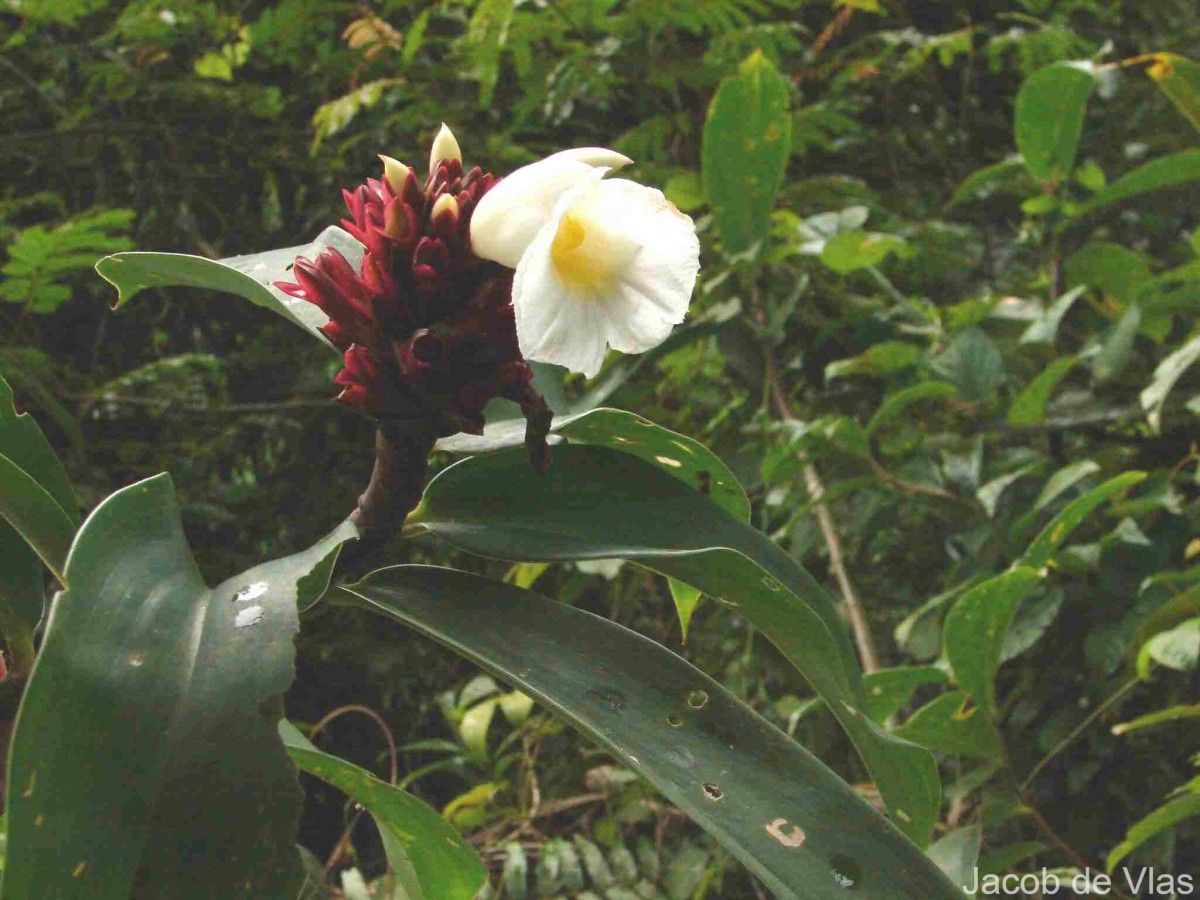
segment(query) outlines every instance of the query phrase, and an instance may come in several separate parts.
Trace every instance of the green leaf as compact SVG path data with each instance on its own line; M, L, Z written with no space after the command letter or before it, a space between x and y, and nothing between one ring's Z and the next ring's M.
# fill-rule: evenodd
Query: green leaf
M838 234L826 242L821 252L821 261L826 267L839 274L845 274L880 264L890 255L895 254L902 256L907 255L911 252L903 239L894 235L882 233L872 233L856 230Z
M1200 791L1185 788L1182 793L1173 798L1130 827L1124 841L1113 849L1109 854L1106 863L1107 871L1111 873L1122 860L1135 850L1163 832L1188 819L1200 816Z
M127 487L105 500L81 527L66 563L67 589L55 598L38 658L17 718L7 778L8 853L3 890L11 897L100 897L160 896L163 885L189 884L209 896L294 896L301 874L294 843L301 802L295 774L276 732L282 693L292 681L299 580L324 561L342 539L333 536L294 556L260 565L210 590L203 583L184 538L172 482L164 474Z
M422 566L401 566L376 572L348 589L376 609L427 634L513 684L608 748L622 765L634 769L719 840L780 898L842 897L842 889L831 876L839 858L852 859L862 871L861 897L952 897L952 889L918 850L818 761L701 672L656 643L603 618L468 573Z
M791 141L792 118L789 112L789 89L787 81L761 51L756 51L741 64L738 74L722 80L708 111L703 133L702 172L705 193L720 232L725 252L730 255L745 252L767 236L770 216L776 194L783 182Z
M1189 150L1175 153L1153 160L1128 173L1095 194L1082 209L1080 213L1087 213L1104 206L1146 193L1186 184L1200 180L1200 150Z
M1039 70L1026 79L1017 95L1014 124L1016 144L1032 177L1039 182L1061 181L1073 168L1082 131L1087 103L1095 84L1093 76L1078 64L1058 63Z
M1000 189L1011 184L1028 183L1024 177L1027 171L1025 161L1019 156L1012 156L1000 162L975 171L961 182L955 191L950 202L951 207L970 201L987 199Z
M826 381L849 375L857 374L879 376L889 375L914 366L922 355L921 349L913 344L901 341L886 341L873 345L858 356L829 363L825 369Z
M969 327L955 336L948 347L934 361L934 369L939 374L956 385L966 400L981 401L988 399L995 390L1006 381L1003 357L993 340L982 330L976 327Z
M1147 641L1139 654L1137 667L1139 676L1145 678L1149 673L1148 661L1152 660L1158 664L1177 671L1189 671L1196 668L1200 657L1200 618L1195 618L1184 622L1170 629L1157 634Z
M435 477L407 524L413 531L429 531L468 552L511 560L561 560L627 558L684 582L725 603L737 606L803 673L843 725L875 779L888 806L907 833L920 843L927 840L937 808L940 786L930 757L914 746L895 740L862 713L866 700L856 659L834 601L803 569L761 533L726 514L698 492L641 459L603 447L560 446L546 475L538 476L520 453L507 452L464 460Z
M927 852L929 856L955 885L959 886L964 893L969 893L969 886L975 883L982 839L982 825L973 824L949 832L932 845Z
M0 377L0 453L47 492L67 516L72 527L78 522L78 506L64 470L49 442L31 415L17 413L12 388ZM21 633L29 634L41 619L45 602L42 564L36 552L5 517L0 516L0 568L5 574L0 580L0 629L9 640L16 640ZM10 477L25 483L10 471Z
M1123 370L1132 352L1137 334L1142 321L1142 309L1137 303L1131 303L1121 318L1106 337L1100 351L1092 360L1092 371L1097 382L1108 381L1120 374Z
M953 396L958 393L958 388L948 382L928 381L895 392L887 397L872 417L866 428L867 434L872 436L884 426L896 420L909 406L922 401Z
M340 789L371 813L381 834L389 837L385 845L391 867L413 900L472 900L486 881L487 873L474 852L438 813L416 798L355 765L318 749L290 723L281 720L278 730L290 757L297 767ZM397 848L401 855L392 857Z
M1153 62L1148 69L1148 73L1162 91L1176 107L1196 128L1200 130L1200 64L1176 53L1152 53Z
M1152 272L1145 256L1117 244L1106 242L1093 242L1080 249L1067 260L1065 267L1067 282L1071 286L1085 284L1127 302L1135 298L1138 290L1152 278Z
M1196 718L1200 718L1200 704L1194 705L1178 705L1155 711L1138 717L1132 720L1113 726L1111 730L1114 735L1119 736L1135 731L1157 726L1166 723Z
M950 754L986 760L997 760L1001 755L1000 737L988 717L978 705L970 705L968 695L960 690L942 695L917 711L894 733L928 748Z
M61 583L65 583L64 568L75 530L73 521L51 495L27 473L6 456L0 453L0 516L36 553Z
M479 84L479 107L490 108L500 72L502 58L514 12L514 0L483 0L476 7L471 16L468 27L467 40L474 45L469 57Z
M305 330L332 349L327 339L317 330L327 322L325 314L313 304L288 296L273 285L278 280L292 281L291 267L298 255L313 259L328 247L336 248L356 267L362 255L362 246L347 233L334 225L323 231L311 244L273 250L215 261L203 257L172 253L140 252L119 253L99 260L95 270L118 290L118 300L114 308L119 308L144 289L177 286L195 287L237 295L280 316Z
M988 714L996 709L995 677L1000 664L1007 635L1018 605L1040 580L1041 576L1035 569L1017 567L982 583L964 594L949 611L943 626L943 640L946 654L958 683Z
M1014 471L990 480L979 488L976 493L977 498L989 517L994 517L999 503L999 499L1005 490L1019 479L1040 469L1043 465L1039 460L1025 465Z
M863 681L868 697L868 710L873 719L880 722L897 713L910 702L913 695L918 688L928 684L944 684L950 681L945 671L934 666L916 666L884 669L864 675Z
M1094 511L1105 502L1147 478L1145 472L1126 472L1107 481L1071 502L1052 519L1029 547L1019 564L1038 570L1045 567L1068 536Z
M668 578L668 584L680 623L683 642L686 642L690 621L702 597L702 592L683 582Z
M1040 317L1030 324L1020 338L1020 343L1042 343L1053 345L1056 339L1058 329L1062 319L1078 297L1086 290L1086 286L1080 286L1065 293L1050 305Z
M1007 422L1014 427L1031 427L1039 425L1044 421L1047 405L1055 389L1078 362L1078 358L1072 355L1055 359L1031 382L1019 393L1008 410Z
M1200 333L1197 333L1185 344L1160 362L1156 368L1150 385L1143 390L1140 395L1141 405L1146 412L1148 421L1156 433L1160 430L1162 413L1166 398L1183 373L1200 358Z
M1034 512L1043 509L1060 496L1079 482L1100 470L1099 464L1089 459L1084 459L1067 465L1055 472L1047 481L1034 504Z
M579 413L555 417L550 432L572 443L609 447L645 460L708 496L714 503L739 520L749 522L750 504L738 480L721 459L702 444L687 436L667 429L633 413L618 409L599 408ZM482 435L459 434L439 441L436 449L458 454L474 455L523 446L526 423L521 419L499 422L486 426Z

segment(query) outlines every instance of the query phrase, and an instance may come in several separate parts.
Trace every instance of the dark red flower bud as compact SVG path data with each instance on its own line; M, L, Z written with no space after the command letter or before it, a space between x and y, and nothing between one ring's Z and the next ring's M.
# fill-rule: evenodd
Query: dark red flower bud
M341 225L365 247L357 272L340 252L327 248L315 260L297 259L293 272L294 282L278 282L281 291L317 305L331 320L320 330L344 353L344 367L334 380L342 388L336 399L386 420L426 419L438 434L482 430L484 405L497 396L519 402L531 424L530 453L539 471L549 459L544 439L549 423L547 407L531 386L532 373L519 351L511 302L512 271L474 256L469 247L469 220L479 200L497 181L476 167L464 174L452 136L439 138L443 147L422 189L409 167L383 156L384 178L372 179L343 194L348 214Z

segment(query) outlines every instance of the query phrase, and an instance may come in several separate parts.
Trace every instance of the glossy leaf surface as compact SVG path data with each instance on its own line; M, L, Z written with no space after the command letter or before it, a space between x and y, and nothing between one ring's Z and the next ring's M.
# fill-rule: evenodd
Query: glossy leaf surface
M534 474L521 454L509 452L464 460L435 477L407 524L415 531L428 531L467 551L502 559L539 561L627 558L686 583L723 602L734 605L780 648L822 695L853 741L898 823L917 842L927 841L936 813L940 788L932 760L922 749L894 738L863 714L867 702L856 659L833 599L790 557L758 531L734 519L681 481L633 456L603 447L561 446L546 476Z
M279 724L279 732L289 755L298 768L331 784L351 797L371 814L380 830L387 838L384 843L394 873L412 900L472 900L483 886L488 875L475 853L437 812L410 794L345 760L320 750L290 723L284 721Z
M718 226L725 252L730 255L747 251L766 236L775 196L783 181L790 148L792 121L789 111L789 88L786 80L765 55L757 51L742 63L737 74L723 80L709 108L703 134L702 171L704 189Z
M327 247L335 247L355 265L362 256L362 246L339 227L330 226L310 244L249 254L216 261L193 255L150 252L128 252L115 254L100 260L96 266L97 272L118 289L118 309L143 290L158 287L185 286L213 290L236 295L273 312L307 331L328 346L328 341L317 329L326 323L327 317L314 304L288 296L273 285L276 280L292 280L290 269L298 255L313 258Z
M282 694L293 678L293 637L297 627L298 583L331 555L345 538L343 529L298 555L262 564L210 590L201 579L183 535L175 493L168 476L157 476L119 491L100 505L82 526L66 563L69 588L55 598L40 652L18 716L8 771L6 897L160 897L163 885L190 883L204 896L293 897L302 877L294 844L301 800L294 772L276 732Z
M462 572L418 565L379 570L348 590L379 611L407 623L506 679L610 749L622 764L636 770L722 842L781 898L843 897L845 890L836 875L857 872L856 895L871 898L951 898L955 891L924 855L821 763L690 664L654 642L612 622L525 591Z

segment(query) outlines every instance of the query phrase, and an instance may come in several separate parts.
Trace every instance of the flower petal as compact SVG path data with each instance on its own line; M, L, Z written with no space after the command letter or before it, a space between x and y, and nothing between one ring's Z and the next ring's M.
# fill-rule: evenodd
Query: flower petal
M504 178L483 196L472 215L470 230L472 249L476 255L515 269L525 251L539 231L552 217L556 204L563 195L599 170L602 172L631 162L627 157L603 148L579 148L559 152L538 162L518 169Z
M518 341L523 356L528 360L559 364L592 378L603 365L606 347L605 335L607 330L601 320L602 311L587 293L568 287L555 275L550 250L558 224L552 221L543 227L518 264L513 283L513 301Z
M625 353L645 352L661 343L685 316L699 269L699 244L691 219L677 211L659 191L622 179L600 181L598 173L563 196L552 215L528 247L518 264L513 290L518 339L525 358L559 364L592 378L602 366L606 345ZM553 251L563 221L587 235L578 246L585 247L588 240L597 248L630 248L627 252L603 254L602 264L619 257L621 263L614 269L581 261L579 271L560 271ZM580 271L586 276L599 272L601 276L592 282L578 277Z

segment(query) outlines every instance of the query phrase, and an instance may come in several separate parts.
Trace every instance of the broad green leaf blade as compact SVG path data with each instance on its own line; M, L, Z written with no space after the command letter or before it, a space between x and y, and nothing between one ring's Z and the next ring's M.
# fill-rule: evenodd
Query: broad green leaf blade
M884 669L864 675L863 681L868 697L868 710L873 719L880 722L897 713L909 703L917 688L927 684L944 684L950 681L945 671L934 666L914 666Z
M1067 537L1093 512L1105 502L1145 479L1146 472L1127 472L1112 478L1071 502L1052 519L1029 547L1019 564L1037 570L1046 566Z
M1148 69L1148 73L1162 91L1176 107L1196 128L1200 130L1200 63L1177 54L1169 53L1157 53L1152 55L1154 60Z
M191 884L204 896L293 897L301 878L294 840L301 803L295 775L275 729L282 715L280 697L293 678L293 637L297 627L297 582L327 558L340 536L328 538L302 553L256 567L210 591L204 586L183 536L175 494L168 476L158 476L121 490L102 503L83 524L66 563L69 589L55 597L41 650L19 712L8 768L7 815L9 850L4 878L5 897L160 897L163 885Z
M1017 154L998 163L984 167L968 175L956 188L949 204L950 207L974 200L984 200L996 193L999 189L1028 183L1026 162Z
M143 290L155 287L186 286L214 290L236 295L273 312L304 329L331 348L329 342L317 329L327 322L327 317L314 305L287 295L274 286L276 280L291 280L290 268L298 256L313 258L329 246L341 251L354 266L362 257L362 246L339 227L330 226L310 244L213 261L202 257L176 253L132 252L119 253L101 259L96 265L97 272L118 290L117 309Z
M36 553L61 583L65 583L64 567L75 531L75 524L53 497L25 471L0 452L0 516Z
M989 714L996 709L995 677L1000 665L1006 637L1019 603L1042 578L1035 569L1018 567L981 583L964 594L949 611L943 626L943 638L946 654L958 683Z
M1123 370L1133 351L1136 337L1143 318L1140 305L1132 302L1116 325L1112 327L1101 348L1092 361L1092 371L1096 382L1105 382L1120 374Z
M77 523L79 506L64 470L55 452L32 416L27 413L17 414L12 388L0 377L0 451L44 488L64 510L73 523Z
M883 427L900 417L912 404L928 400L953 396L958 394L958 388L948 382L928 381L899 391L887 397L865 427L868 435L873 435Z
M1093 76L1078 65L1059 62L1035 72L1022 84L1016 100L1014 129L1017 146L1032 177L1039 182L1062 181L1073 168L1083 126L1087 103L1095 84Z
M870 898L951 898L954 889L919 851L822 764L697 669L654 642L609 621L527 592L462 572L419 566L403 566L377 571L349 589L378 610L409 624L509 681L610 749L622 764L636 770L717 838L781 898L841 898L845 890L833 877L847 859L862 875L857 895Z
M827 702L857 748L898 825L919 843L927 842L938 808L940 785L931 757L920 748L894 738L863 714L867 701L855 655L833 599L790 557L758 531L734 519L679 480L633 456L602 447L561 446L546 476L534 474L521 454L509 452L464 460L435 477L408 522L411 529L428 531L471 553L511 560L561 560L627 558L686 583L740 610L792 661Z
M820 256L821 262L835 273L846 274L880 264L891 254L904 255L911 252L903 239L895 235L854 230L840 233L826 242Z
M342 790L372 814L382 834L386 832L385 848L402 851L401 859L390 861L399 874L405 869L411 875L406 884L412 900L472 900L483 886L488 875L475 853L437 812L418 799L355 765L318 749L289 722L280 721L279 733L293 762L301 769Z
M1156 159L1133 170L1096 193L1083 208L1082 212L1090 212L1101 207L1150 192L1194 182L1200 180L1200 150L1187 150Z
M955 755L986 760L998 760L1002 753L999 735L988 717L978 705L971 705L965 692L955 691L940 696L915 712L895 733L901 735L928 748Z
M1056 388L1077 363L1079 358L1073 356L1064 356L1053 361L1019 393L1008 410L1007 422L1014 427L1031 427L1041 424L1045 417L1046 409L1051 396Z
M738 74L723 79L708 110L702 141L702 175L705 193L713 212L726 254L733 255L747 251L766 237L775 196L782 184L790 150L792 121L789 111L789 89L787 81L761 51L756 51L741 64Z
M718 456L699 442L685 435L669 430L633 413L618 409L598 408L579 413L555 417L551 427L551 434L572 443L605 446L630 454L651 463L710 497L712 501L741 521L749 521L750 505L744 491L732 472ZM458 454L475 455L521 446L524 442L525 424L523 420L503 421L485 427L483 435L458 434L438 441L436 449Z
M1140 398L1143 409L1147 412L1147 419L1156 433L1160 430L1163 406L1168 395L1183 373L1200 358L1200 332L1180 348L1161 361L1155 370L1151 384L1141 392Z

